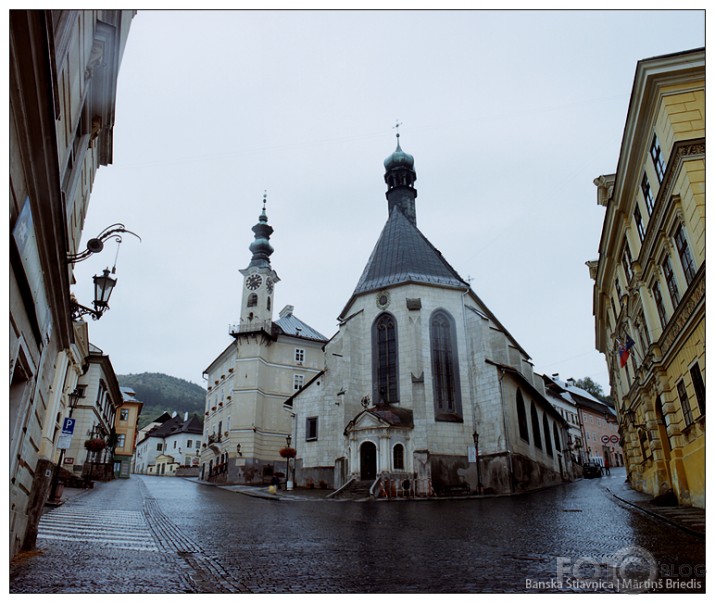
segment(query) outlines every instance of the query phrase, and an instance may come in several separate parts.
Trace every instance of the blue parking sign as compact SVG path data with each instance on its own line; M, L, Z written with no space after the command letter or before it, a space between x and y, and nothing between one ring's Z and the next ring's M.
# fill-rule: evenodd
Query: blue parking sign
M62 432L64 434L73 434L75 424L76 420L71 418L65 418L63 423Z

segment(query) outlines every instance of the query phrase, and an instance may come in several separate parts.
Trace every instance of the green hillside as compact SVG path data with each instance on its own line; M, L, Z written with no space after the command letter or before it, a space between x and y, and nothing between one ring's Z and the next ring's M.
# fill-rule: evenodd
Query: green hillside
M159 373L143 373L139 374L117 375L120 386L131 387L135 391L137 400L144 402L139 420L139 428L143 427L165 412L173 413L175 411L180 415L186 413L195 414L203 420L206 390L200 386L186 380Z

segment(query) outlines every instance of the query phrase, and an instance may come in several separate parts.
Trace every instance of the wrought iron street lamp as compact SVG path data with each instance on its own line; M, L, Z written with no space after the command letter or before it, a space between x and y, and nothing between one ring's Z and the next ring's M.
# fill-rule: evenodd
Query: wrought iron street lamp
M286 455L286 490L288 490L288 486L290 478L289 476L290 462L290 455ZM288 449L292 448L291 447L291 443L292 439L290 434L288 434L286 438L286 444Z
M109 307L109 300L117 282L116 274L116 255L115 262L110 272L110 268L105 268L102 275L93 277L95 294L93 303L94 309L81 305L73 299L71 303L72 319L77 320L83 316L90 315L94 320L98 320ZM137 237L141 241L139 236L125 228L123 224L113 224L102 231L98 236L91 239L87 242L87 248L80 253L67 255L67 263L74 264L85 260L94 254L102 251L106 240L113 237L118 245L123 241L119 233L127 233Z

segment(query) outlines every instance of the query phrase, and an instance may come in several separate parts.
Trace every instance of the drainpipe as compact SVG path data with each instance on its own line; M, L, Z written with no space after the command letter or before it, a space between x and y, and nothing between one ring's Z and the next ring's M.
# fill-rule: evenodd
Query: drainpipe
M467 369L470 398L472 402L472 411L473 433L478 434L477 404L476 387L474 382L476 371ZM474 357L474 352L470 345L471 341L468 333L466 311L465 298L471 289L468 288L462 292L462 309L465 340L465 348L467 352L467 362L470 367ZM477 472L477 491L480 495L482 488L481 479L479 449L475 441L476 464Z

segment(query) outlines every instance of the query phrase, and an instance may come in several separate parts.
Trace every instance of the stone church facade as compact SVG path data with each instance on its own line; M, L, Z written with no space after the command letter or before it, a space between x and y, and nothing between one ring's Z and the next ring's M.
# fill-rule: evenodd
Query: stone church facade
M571 479L572 470L568 446L567 424L546 398L542 379L534 374L529 356L465 281L417 228L414 158L401 149L398 135L397 150L384 161L389 216L351 298L340 313L338 331L324 346L319 373L285 402L284 408L294 416L295 482L300 486L322 483L335 490L353 482L370 483L373 496L437 496L458 493L518 493Z

